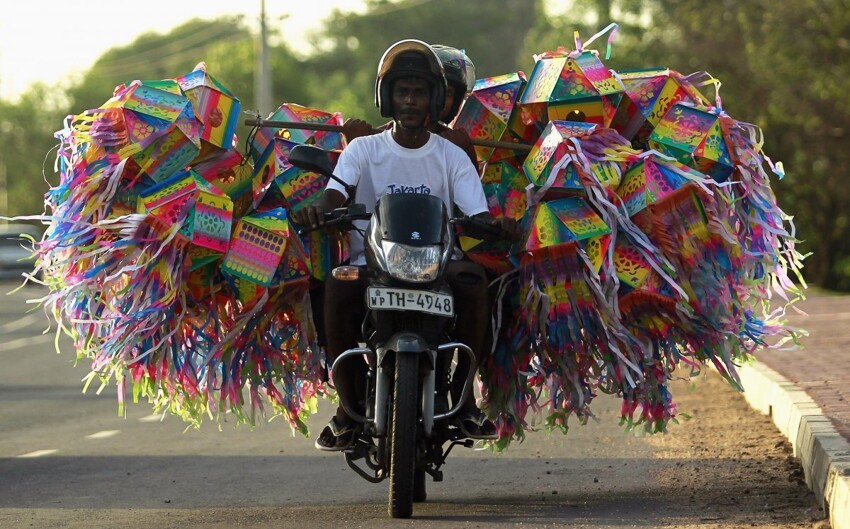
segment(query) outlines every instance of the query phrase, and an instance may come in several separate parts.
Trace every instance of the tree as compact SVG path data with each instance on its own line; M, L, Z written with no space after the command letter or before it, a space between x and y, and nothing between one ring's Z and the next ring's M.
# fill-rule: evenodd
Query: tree
M0 141L2 156L0 160L0 170L5 172L8 211L0 211L0 215L12 216L37 214L43 210L43 197L49 186L45 179L55 184L57 180L53 176L53 158L51 154L56 144L53 134L62 127L62 119L66 114L48 86L36 83L14 103L7 102L0 100Z
M783 160L788 176L773 183L782 209L794 215L803 252L815 252L806 262L806 278L825 288L850 290L850 195L843 192L843 175L850 157L844 146L850 121L850 104L845 91L850 69L847 50L850 45L850 1L797 0L779 3L763 1L705 3L700 0L598 0L591 2L574 2L568 11L570 20L541 18L529 36L526 50L540 52L562 45L572 48L572 29L579 29L585 38L606 25L612 17L625 21L615 41L614 58L605 64L616 70L662 66L686 73L704 70L722 81L722 108L733 118L761 126L765 136L765 152L775 160ZM705 94L713 99L713 89Z
M406 38L415 38L431 43L439 43L464 49L474 62L478 78L514 72L529 61L520 60L518 55L527 32L538 16L539 0L491 0L487 2L456 2L449 0L406 0L395 2L384 0L369 0L366 14L358 15L336 11L328 21L323 32L314 44L321 52L310 59L309 66L313 76L310 85L313 100L325 104L327 109L338 110L351 117L362 117L376 124L382 120L374 106L374 84L378 61L385 50L393 43Z

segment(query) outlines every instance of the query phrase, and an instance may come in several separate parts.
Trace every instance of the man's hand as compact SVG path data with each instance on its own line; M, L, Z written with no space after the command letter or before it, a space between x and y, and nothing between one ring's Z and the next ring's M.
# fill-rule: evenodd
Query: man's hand
M498 219L492 218L491 224L499 226L506 238L512 242L517 242L521 239L522 231L520 224L508 217L502 217Z
M348 118L342 126L345 137L347 142L350 142L357 137L366 136L373 134L373 127L367 122L363 120L352 118Z
M307 206L296 211L291 214L291 218L298 224L304 226L308 226L314 228L318 228L324 224L324 214L325 212L321 205L314 205L310 206Z
M473 217L477 219L500 229L503 237L513 242L517 242L521 239L522 231L520 224L513 220L507 217L497 218L493 217L491 213L487 212L483 212Z
M302 226L308 226L314 229L324 225L324 214L343 205L347 198L339 191L332 189L326 189L316 203L310 206L306 206L296 211L291 213L291 218L298 224Z

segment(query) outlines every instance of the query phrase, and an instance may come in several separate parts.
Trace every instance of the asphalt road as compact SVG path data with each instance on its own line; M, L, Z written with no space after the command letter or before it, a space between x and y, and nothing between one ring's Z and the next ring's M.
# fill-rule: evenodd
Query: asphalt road
M787 445L768 420L747 408L741 397L713 375L679 386L685 408L695 419L671 427L668 435L641 436L625 432L617 423L619 403L600 396L593 405L600 421L571 428L569 435L536 433L499 455L485 450L456 449L444 469L445 481L428 484L429 502L415 506L413 521L388 520L386 513L387 484L370 485L348 470L341 456L315 451L312 439L292 435L286 423L277 419L253 429L208 423L199 430L189 429L177 418L152 416L148 403L128 404L126 417L119 417L114 387L83 394L81 380L88 371L85 359L77 364L68 340L60 340L61 354L55 353L54 336L41 309L29 314L25 300L41 296L40 288L29 287L0 299L0 527L126 528L327 527L497 527L530 526L606 528L641 527L827 527L811 493L804 486ZM315 433L330 415L325 405L310 425ZM16 285L0 282L0 294Z

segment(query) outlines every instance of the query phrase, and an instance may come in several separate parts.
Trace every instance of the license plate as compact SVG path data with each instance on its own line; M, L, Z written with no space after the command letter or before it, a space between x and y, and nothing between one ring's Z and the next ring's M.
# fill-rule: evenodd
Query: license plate
M371 309L396 310L409 310L444 316L454 316L453 301L452 295L434 292L399 288L369 287L367 293L367 306Z

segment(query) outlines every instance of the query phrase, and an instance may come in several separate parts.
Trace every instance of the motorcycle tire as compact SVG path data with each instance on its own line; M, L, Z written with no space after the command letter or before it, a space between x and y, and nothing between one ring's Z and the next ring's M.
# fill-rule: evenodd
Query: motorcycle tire
M415 471L413 495L413 502L418 503L426 501L427 498L426 481L427 476L425 471L417 468Z
M392 518L408 518L412 515L414 491L417 419L418 415L418 368L419 358L413 354L397 354L395 361L395 376L393 394L392 424L390 433L391 441L390 476L388 510Z

